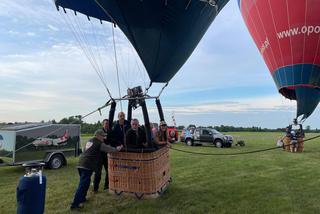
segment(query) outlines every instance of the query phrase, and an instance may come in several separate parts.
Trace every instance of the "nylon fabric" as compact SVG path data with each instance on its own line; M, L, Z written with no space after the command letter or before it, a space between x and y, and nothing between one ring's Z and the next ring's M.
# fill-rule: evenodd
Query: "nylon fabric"
M175 1L153 0L144 1L138 0L93 0L89 1L67 0L56 0L56 5L78 11L93 17L108 21L114 20L129 40L137 52L147 70L151 82L157 82L166 83L174 76L183 65L192 53L216 16L229 0L221 0L217 2L218 7L210 6L207 2L184 0ZM96 10L97 14L94 14L95 8L93 2L96 2L101 8L104 13L110 16L109 20L101 15L101 10ZM87 10L83 9L86 5L90 6Z

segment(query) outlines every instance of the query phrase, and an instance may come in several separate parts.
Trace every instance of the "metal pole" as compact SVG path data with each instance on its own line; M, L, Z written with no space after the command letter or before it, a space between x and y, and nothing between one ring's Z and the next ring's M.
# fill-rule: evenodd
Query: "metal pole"
M145 100L141 100L140 105L142 108L142 109L145 125L146 139L149 145L151 145L153 148L153 144L151 140L151 130L149 118L146 104Z
M156 99L156 103L159 115L160 119L160 121L164 121L164 116L161 104L159 99Z
M114 100L111 104L111 107L109 113L109 129L111 130L112 128L114 117L116 107L116 103Z
M127 115L127 119L130 123L131 122L132 116L132 107L131 102L133 101L129 100L128 101L128 106Z

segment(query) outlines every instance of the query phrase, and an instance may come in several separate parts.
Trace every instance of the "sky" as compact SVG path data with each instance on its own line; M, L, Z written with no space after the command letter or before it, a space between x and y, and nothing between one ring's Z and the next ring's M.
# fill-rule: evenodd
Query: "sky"
M110 98L107 92L106 86L114 97L124 96L127 88L142 85L144 89L150 83L145 69L128 41L117 27L112 37L112 26L108 23L101 24L93 19L89 20L80 14L76 16L69 10L66 15L62 11L58 12L52 0L0 0L0 7L0 122L32 122L56 120L75 115L85 115L104 105ZM191 56L170 82L161 95L161 100L167 124L173 124L172 118L173 114L177 125L189 125L216 126L223 125L249 127L254 126L269 128L286 127L296 115L296 103L284 98L279 94L271 76L242 19L236 0L230 0L214 21ZM312 115L303 124L312 128L320 128L319 118L320 114L319 106ZM108 116L108 108L84 118L85 122L93 123ZM159 118L153 101L147 101L151 122L158 122ZM164 84L155 84L149 91L151 95L157 95ZM121 110L126 111L127 102L122 102L117 104L117 112ZM136 109L133 116L142 120L141 109ZM115 63L113 38L116 46L117 64ZM116 64L118 67L119 79L117 77ZM85 42L79 42L82 38Z

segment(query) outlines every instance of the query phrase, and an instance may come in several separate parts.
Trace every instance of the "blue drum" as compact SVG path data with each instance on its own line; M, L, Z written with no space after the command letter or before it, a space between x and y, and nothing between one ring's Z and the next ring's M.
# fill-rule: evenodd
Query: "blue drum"
M28 164L24 165L26 168L26 175L20 177L19 182L17 189L17 214L44 214L45 204L46 181L46 177L42 175L42 169L43 165L38 163L36 164Z

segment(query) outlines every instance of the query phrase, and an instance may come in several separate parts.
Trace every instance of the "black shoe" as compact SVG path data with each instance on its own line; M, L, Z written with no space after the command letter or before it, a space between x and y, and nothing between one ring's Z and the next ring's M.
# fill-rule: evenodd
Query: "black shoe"
M84 207L82 203L81 203L77 206L71 206L70 209L72 211L74 211L82 209Z
M81 204L89 201L88 199L83 199L85 200L81 201Z

